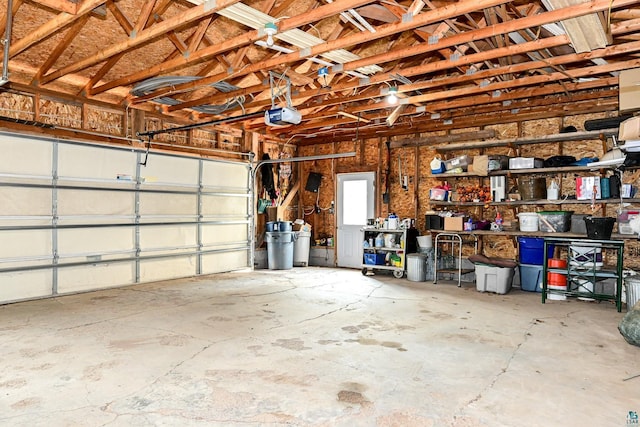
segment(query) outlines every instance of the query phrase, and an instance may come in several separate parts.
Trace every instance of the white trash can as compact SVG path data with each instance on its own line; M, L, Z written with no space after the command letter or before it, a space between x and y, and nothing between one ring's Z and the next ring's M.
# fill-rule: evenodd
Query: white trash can
M300 266L304 267L308 266L309 260L310 245L311 231L296 231L295 233L297 237L294 243L293 254L293 266Z

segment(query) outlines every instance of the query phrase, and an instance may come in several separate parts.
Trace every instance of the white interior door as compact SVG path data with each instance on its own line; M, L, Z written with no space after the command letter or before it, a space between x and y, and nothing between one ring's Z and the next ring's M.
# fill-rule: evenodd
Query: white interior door
M353 173L337 174L337 181L338 185L336 209L337 219L337 265L341 267L362 268L362 257L361 253L362 241L361 228L367 224L367 218L374 218L375 172L365 172L363 173Z

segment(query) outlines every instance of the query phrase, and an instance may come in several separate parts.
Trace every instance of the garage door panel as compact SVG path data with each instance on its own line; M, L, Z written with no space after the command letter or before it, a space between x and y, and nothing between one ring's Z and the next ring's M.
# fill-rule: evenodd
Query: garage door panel
M224 272L247 268L249 255L248 249L237 251L202 255L202 274L208 274Z
M51 269L40 269L42 270L20 271L16 272L0 273L0 301L7 302L51 296L53 287L52 274Z
M228 196L221 196L205 195L201 197L202 207L202 214L205 215L217 216L238 217L243 219L247 212L247 206L248 200L246 197Z
M157 280L173 279L249 267L250 225L252 211L249 206L249 166L247 162L232 162L150 152L145 166L138 163L147 153L130 149L42 138L17 137L0 131L0 225L0 271L0 302L29 299Z

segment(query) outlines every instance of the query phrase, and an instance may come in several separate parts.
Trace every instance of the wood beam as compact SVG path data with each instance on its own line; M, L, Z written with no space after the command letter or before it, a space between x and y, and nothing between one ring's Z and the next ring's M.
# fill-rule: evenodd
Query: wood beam
M79 19L70 26L63 37L52 51L44 62L40 67L31 82L31 84L38 85L38 82L42 75L46 73L53 66L60 56L67 48L71 42L85 25L89 18L89 14L86 14Z
M427 52L442 48L461 44L482 38L490 37L497 33L502 34L548 23L574 16L579 16L597 11L605 10L611 6L609 0L595 0L590 3L585 3L532 16L510 21L455 35L442 40L434 44L422 44L398 51L390 52L342 64L342 70L354 70L362 66L368 65L379 64L406 57L421 55ZM358 41L361 35L353 36L316 46L311 49L313 54L319 54L327 51L329 45L336 48L350 46L353 42L353 37ZM232 74L237 77L238 73L255 72L254 68L269 68L278 64L272 60L266 60ZM212 83L228 77L228 73L221 73L202 80L200 84ZM295 53L279 56L278 60L282 63L292 60L297 55ZM386 27L393 27L400 24L390 24L378 28L375 37L385 33ZM633 2L633 0L612 0L619 7ZM176 90L190 89L186 84L177 86ZM442 11L438 9L430 12L426 12L416 18L432 13ZM191 101L190 106L198 105L201 100ZM149 95L158 96L163 92L156 92ZM427 25L426 20L419 25ZM441 19L446 19L446 16L441 16ZM407 75L404 69L402 75ZM318 48L317 53L312 50ZM189 84L193 87L193 83Z
M485 130L470 132L466 132L441 136L422 137L408 138L397 140L391 142L391 148L411 147L428 146L439 144L456 142L461 141L467 141L471 139L483 139L494 138L496 133L494 129Z
M92 66L109 59L111 57L120 53L126 52L151 42L158 38L163 36L168 32L184 26L189 23L208 17L217 11L238 2L240 0L217 0L215 7L211 8L209 4L194 7L163 22L145 29L139 32L136 37L110 46L82 60L64 67L59 70L44 77L48 82L58 79L64 75L78 71ZM94 2L102 2L106 0L91 0Z
M190 54L188 58L176 58L148 69L108 83L95 89L96 94L120 86L134 83L161 73L166 73L202 62L214 56L259 40L262 36L259 31L253 30L228 40L223 41L211 46ZM340 2L335 2L321 6L307 13L284 19L278 22L279 31L284 31L296 28L336 14L343 10L365 4L371 0L344 0ZM262 67L253 67L247 73L234 75L230 75L226 72L222 74L224 79L248 74L268 68L266 64L260 63ZM180 91L189 90L195 87L194 83L175 86ZM208 77L202 84L210 84L222 80L219 75L214 78ZM153 97L159 96L162 90L154 92ZM296 51L297 58L290 62L294 62L301 59ZM236 2L237 0L226 0Z
M63 12L57 15L35 30L31 32L23 38L12 43L9 52L9 57L12 58L21 53L30 47L47 39L54 34L58 33L68 26L72 24L86 14L89 14L95 8L103 4L108 0L85 0L77 10L75 15Z

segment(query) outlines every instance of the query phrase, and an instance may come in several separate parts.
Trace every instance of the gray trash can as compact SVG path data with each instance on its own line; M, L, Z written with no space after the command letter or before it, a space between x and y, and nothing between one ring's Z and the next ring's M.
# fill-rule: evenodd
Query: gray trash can
M268 268L272 270L291 269L293 268L293 255L295 236L295 232L266 232L267 253L268 263Z
M310 243L311 232L307 231L296 231L296 238L294 243L293 264L295 266L300 266L304 267L308 266L309 261Z
M624 282L626 290L626 297L627 311L631 311L636 303L640 300L640 276L630 276L624 279Z
M427 259L426 255L418 253L414 253L406 255L407 265L407 280L417 282L422 282L426 281Z

